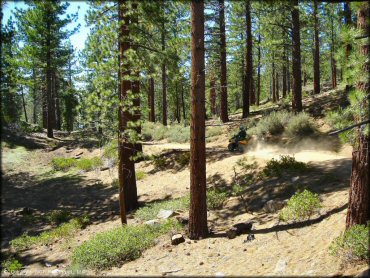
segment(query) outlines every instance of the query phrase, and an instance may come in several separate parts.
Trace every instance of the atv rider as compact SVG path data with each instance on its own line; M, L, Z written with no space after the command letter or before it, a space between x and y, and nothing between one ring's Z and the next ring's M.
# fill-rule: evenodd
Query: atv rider
M234 135L232 139L235 139L235 143L237 147L239 141L246 139L247 136L246 129L244 126L240 126L240 128L238 134Z

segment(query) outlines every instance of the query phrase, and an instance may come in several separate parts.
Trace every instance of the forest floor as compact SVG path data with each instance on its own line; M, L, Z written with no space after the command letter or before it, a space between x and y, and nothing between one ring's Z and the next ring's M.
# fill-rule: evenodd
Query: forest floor
M351 146L339 144L337 138L329 138L325 134L330 128L324 122L321 113L336 107L346 99L333 92L325 92L317 96L306 97L305 109L313 115L322 135L306 139L289 148L282 144L254 140L243 153L232 153L227 151L228 138L231 131L241 124L240 115L233 115L231 123L225 126L225 133L207 145L207 184L232 184L234 176L234 167L241 158L247 159L248 163L256 162L260 170L271 159L283 154L295 155L296 160L309 163L311 171L297 175L286 175L281 178L269 178L247 188L243 199L239 197L229 197L221 209L208 211L209 226L216 231L224 231L233 224L250 220L254 221L252 232L255 236L255 240L245 243L246 235L230 239L217 235L197 241L186 239L185 243L174 246L170 245L170 238L166 236L159 238L155 246L143 252L140 258L109 270L99 271L84 270L79 274L94 275L158 275L261 276L265 275L294 276L328 276L355 275L369 268L365 263L351 264L329 254L329 244L344 230L351 168ZM120 226L117 185L112 184L117 177L117 167L104 171L96 170L88 172L56 172L51 169L51 159L58 156L71 157L83 152L82 157L91 157L101 155L103 151L91 140L77 141L70 137L58 136L52 140L47 139L44 134L5 137L2 143L2 199L1 224L2 238L1 253L9 250L9 241L26 232L32 235L52 228L41 221L24 219L21 213L24 208L32 208L37 216L57 209L68 208L74 216L89 215L93 223L68 240L59 240L48 246L37 246L17 254L24 267L17 275L72 275L68 269L72 249L99 232ZM167 168L160 170L154 167L151 161L143 161L136 164L136 169L146 173L145 177L137 182L140 205L162 200L185 196L189 191L190 172L188 167L175 167L173 155L166 155ZM298 182L302 186L320 194L323 206L317 217L303 223L299 227L279 222L278 213L267 213L262 208L268 200L285 200L293 194ZM147 154L158 154L175 149L189 150L189 144L169 143L163 141L144 144L143 151ZM140 222L133 215L129 215L129 224ZM251 114L256 118L261 117L262 110ZM208 120L207 125L215 124ZM60 272L51 272L58 268Z

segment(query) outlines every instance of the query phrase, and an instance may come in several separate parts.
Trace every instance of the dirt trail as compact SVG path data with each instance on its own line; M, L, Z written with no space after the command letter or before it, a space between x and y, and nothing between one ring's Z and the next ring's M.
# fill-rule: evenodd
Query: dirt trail
M234 174L233 169L239 159L246 158L248 162L256 161L260 168L269 160L283 154L293 154L297 160L314 164L321 171L312 175L301 176L300 182L313 186L320 194L324 206L321 212L325 219L307 227L291 229L285 228L277 233L274 229L278 223L278 213L266 214L260 209L267 200L277 198L281 187L293 185L289 177L281 181L274 179L264 184L255 184L245 195L253 210L245 212L241 199L236 197L230 198L222 209L209 212L209 224L218 229L223 229L235 223L252 219L256 222L253 229L256 239L244 244L245 236L241 236L232 240L222 237L215 237L197 241L191 241L175 246L170 246L168 237L160 238L154 247L144 252L141 258L112 269L96 273L92 271L85 271L84 274L113 275L189 275L316 275L355 274L365 269L364 265L345 267L340 259L330 256L327 248L332 241L344 228L350 169L351 147L345 146L338 151L330 150L321 142L308 142L296 148L287 148L264 143L250 145L244 153L231 153L226 150L227 144L226 135L207 145L207 174L208 184L222 181L230 186ZM44 183L24 175L21 189L28 191L31 197L34 191L33 204L37 206L47 201L59 207L67 201L54 199L60 187L78 207L78 213L95 211L95 223L79 233L70 241L61 240L47 247L43 246L31 249L23 254L28 262L19 275L48 275L59 265L61 270L60 274L66 273L65 266L69 264L71 251L68 247L78 245L97 233L120 225L118 218L118 198L117 189L109 184L117 177L117 169L113 168L108 171L94 171L77 174L80 180L76 181L63 176L60 180L54 179ZM190 173L188 167L159 170L155 169L152 162L145 161L137 164L137 170L147 172L147 177L137 183L140 202L158 200L183 196L189 192ZM83 157L89 157L101 154L101 150L79 148L67 154L64 147L51 152L46 152L39 150L28 152L9 151L5 156L7 174L19 172L37 174L48 173L48 164L53 156L72 156L77 152L84 151ZM162 143L144 145L144 153L155 154L174 149L189 150L189 144ZM43 170L34 168L36 161L43 161ZM45 262L52 262L53 267L49 268L45 267ZM341 208L334 213L329 212L337 208ZM135 223L136 219L129 219L130 223Z

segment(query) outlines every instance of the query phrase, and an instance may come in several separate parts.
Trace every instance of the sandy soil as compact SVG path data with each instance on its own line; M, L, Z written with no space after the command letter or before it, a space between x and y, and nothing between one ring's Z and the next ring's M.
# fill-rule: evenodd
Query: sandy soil
M246 159L249 163L256 162L259 167L263 167L267 161L285 154L294 155L298 161L306 162L313 168L311 172L294 177L298 184L292 181L293 176L274 178L251 185L244 194L245 203L238 197L229 198L222 209L209 211L209 226L216 230L216 235L198 241L189 240L177 246L171 246L169 236L160 238L154 247L145 251L139 259L111 269L97 272L84 270L82 274L105 276L158 275L257 276L329 276L354 275L368 268L366 264L348 264L329 254L328 245L344 230L351 162L351 147L346 145L341 148L325 137L311 138L287 148L282 145L253 140L243 153L231 153L227 151L227 135L241 121L227 125L228 132L221 136L216 141L207 144L207 186L222 183L231 186L234 175L233 169L239 159ZM71 152L65 146L46 152L44 147L32 149L8 147L3 148L2 170L3 176L2 199L2 252L8 250L8 241L27 231L36 234L49 228L41 223L21 223L19 212L23 207L30 207L42 214L54 209L67 208L75 215L89 214L94 222L71 239L57 241L50 245L36 247L18 254L25 268L18 275L69 275L73 273L68 268L72 249L97 233L119 226L117 188L110 183L117 178L117 168L104 171L97 170L84 173L51 173L50 160L56 156L72 157L81 151L84 157L102 155L102 149L75 146ZM137 183L140 203L184 196L189 190L190 173L188 168L173 164L174 156L165 157L168 167L162 170L155 169L152 162L144 161L137 164L136 169L144 172L148 175ZM261 209L269 199L283 200L292 195L299 184L319 193L324 206L318 215L299 227L278 221L278 213L266 213ZM234 224L249 220L255 221L252 232L256 240L245 242L246 234L231 240L221 235L224 230ZM144 145L145 154L158 154L175 149L184 151L189 150L189 144L156 142ZM318 119L320 130L325 133L329 128ZM139 222L130 215L129 224Z

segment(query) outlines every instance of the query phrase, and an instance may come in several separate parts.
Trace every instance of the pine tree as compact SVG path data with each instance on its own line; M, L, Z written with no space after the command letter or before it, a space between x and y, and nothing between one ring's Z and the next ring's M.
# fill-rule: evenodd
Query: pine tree
M205 149L205 86L204 43L204 1L191 1L191 10L192 36L191 40L192 66L191 76L192 82L192 100L191 111L192 115L191 128L191 132L190 181L190 200L189 223L189 238L194 239L204 238L208 234L207 219L206 188L206 172Z

